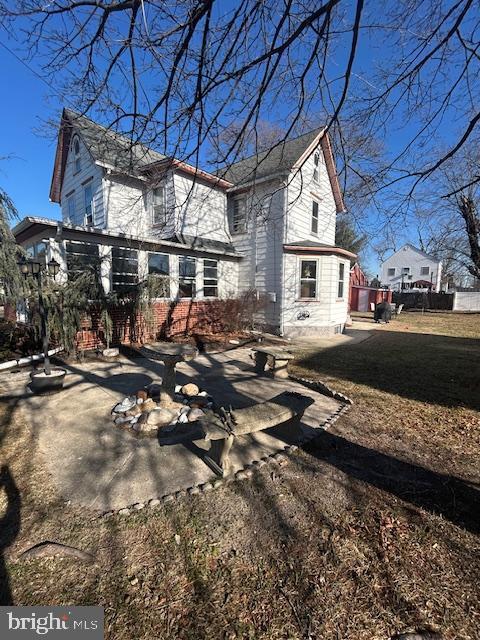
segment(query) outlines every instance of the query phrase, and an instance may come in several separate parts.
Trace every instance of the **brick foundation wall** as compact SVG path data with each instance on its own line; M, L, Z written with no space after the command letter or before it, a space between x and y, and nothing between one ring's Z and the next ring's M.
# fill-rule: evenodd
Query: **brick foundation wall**
M226 302L221 300L201 301L180 300L172 302L154 302L149 312L151 319L151 326L147 329L147 324L141 315L136 316L129 306L121 307L116 307L110 310L113 322L113 331L112 346L134 342L144 342L150 339L163 339L178 335L188 335L197 332L208 332L215 333L224 329ZM105 342L99 312L92 312L89 316L85 317L82 330L77 333L76 343L78 350L86 350L104 346Z

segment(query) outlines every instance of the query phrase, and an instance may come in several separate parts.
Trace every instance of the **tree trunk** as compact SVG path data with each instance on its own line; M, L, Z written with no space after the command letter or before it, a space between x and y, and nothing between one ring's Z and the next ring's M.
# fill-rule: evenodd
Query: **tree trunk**
M471 197L461 196L459 206L460 214L464 220L470 249L470 255L473 264L468 266L468 270L472 275L478 279L480 279L480 220L477 215L474 202Z

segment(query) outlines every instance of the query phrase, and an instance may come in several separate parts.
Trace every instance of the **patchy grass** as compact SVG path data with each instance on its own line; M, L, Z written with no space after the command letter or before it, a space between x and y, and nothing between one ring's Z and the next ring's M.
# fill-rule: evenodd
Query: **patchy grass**
M353 398L356 404L331 432L323 434L280 469L263 468L250 483L236 483L204 496L186 497L171 507L101 521L92 513L65 504L52 485L28 425L24 423L14 404L4 404L1 458L5 467L0 542L6 549L6 570L13 601L18 604L102 604L105 608L107 638L118 640L137 638L226 638L381 640L407 628L439 629L447 640L478 638L479 617L478 496L479 413L479 316L404 314L363 343L315 352L305 351L294 373L324 380ZM17 561L17 554L27 546L50 538L94 552L98 561L91 566L68 558Z

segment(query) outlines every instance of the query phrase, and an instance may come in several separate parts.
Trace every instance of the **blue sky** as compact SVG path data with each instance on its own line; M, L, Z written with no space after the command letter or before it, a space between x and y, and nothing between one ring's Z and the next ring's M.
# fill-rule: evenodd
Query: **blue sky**
M46 119L58 122L63 104L52 89L2 46L0 46L0 62L4 91L0 106L1 125L0 132L0 184L12 198L21 217L32 215L58 218L60 212L58 204L50 203L48 197L55 150L54 130L45 126ZM384 44L361 37L355 65L355 74L352 85L362 86L362 73L374 65L376 60L389 57L391 53ZM410 122L400 121L392 122L384 144L392 155L400 148L411 126L419 125L420 119ZM367 256L367 266L373 275L377 271L375 254L371 249ZM15 50L18 45L4 30L0 30L0 39ZM416 242L416 229L407 227L403 232L403 239ZM341 52L337 52L331 66L335 70L342 67ZM366 226L375 226L375 214L366 218ZM287 101L280 108L288 109ZM36 69L34 60L28 64ZM452 131L450 126L444 130Z
M53 114L47 102L49 89L46 85L2 47L0 47L0 68L2 72L3 98L0 102L0 184L13 200L21 217L33 215L59 218L59 206L49 202L49 190L55 151L54 143L40 134L44 124L41 119Z

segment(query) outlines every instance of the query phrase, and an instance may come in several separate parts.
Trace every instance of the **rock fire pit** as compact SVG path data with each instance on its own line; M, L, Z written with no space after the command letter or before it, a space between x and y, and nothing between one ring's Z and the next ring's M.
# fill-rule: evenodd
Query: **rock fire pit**
M196 384L176 385L176 366L179 362L192 360L198 353L196 349L189 345L180 345L160 343L154 343L136 349L141 355L150 359L164 362L164 376L160 383L153 383L125 398L113 407L114 425L130 428L136 432L155 436L159 428L173 428L179 423L193 422L203 417L205 409L211 409L213 405L213 399L206 390L201 390Z

